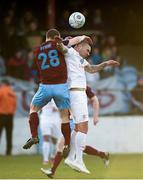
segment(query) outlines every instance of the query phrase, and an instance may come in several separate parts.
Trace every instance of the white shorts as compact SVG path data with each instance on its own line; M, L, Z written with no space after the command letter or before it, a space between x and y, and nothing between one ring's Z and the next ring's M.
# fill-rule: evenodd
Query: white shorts
M70 94L71 108L72 113L75 125L76 124L78 124L79 123L88 121L88 111L87 100L87 96L85 91L74 91L70 90Z
M42 136L47 135L51 136L57 139L61 138L62 137L61 128L60 128L61 126L59 114L56 112L54 112L48 116L40 115L40 128L42 135Z

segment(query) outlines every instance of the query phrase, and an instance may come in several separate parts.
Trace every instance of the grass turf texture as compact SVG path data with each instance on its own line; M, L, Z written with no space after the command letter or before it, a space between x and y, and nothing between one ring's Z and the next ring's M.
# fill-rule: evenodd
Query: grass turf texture
M84 158L86 165L91 172L89 175L77 172L66 166L62 162L58 168L54 178L59 179L57 178L66 179L118 179L116 178L123 179L139 179L143 178L143 154L137 154L119 155L113 154L115 155L110 155L110 163L108 167L105 167L102 160L98 157L85 155ZM0 156L0 179L47 179L48 177L43 174L40 170L41 167L48 167L42 165L42 160L41 156L37 155L21 155L19 156Z

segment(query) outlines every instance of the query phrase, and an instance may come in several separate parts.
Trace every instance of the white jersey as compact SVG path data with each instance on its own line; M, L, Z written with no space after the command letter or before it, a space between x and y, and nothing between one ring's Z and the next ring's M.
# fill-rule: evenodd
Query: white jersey
M68 48L68 52L65 55L66 62L67 64L68 76L68 80L69 88L85 88L86 90L86 79L84 67L89 64L85 59L83 59L75 49L71 47L72 48Z

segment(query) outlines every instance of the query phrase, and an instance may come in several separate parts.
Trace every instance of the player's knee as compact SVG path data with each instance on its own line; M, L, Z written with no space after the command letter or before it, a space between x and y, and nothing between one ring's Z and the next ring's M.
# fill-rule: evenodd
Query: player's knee
M88 129L88 122L82 122L78 124L78 129L77 127L78 131L79 131L83 133L86 133L87 135Z
M36 106L31 104L30 107L30 114L34 112L38 112L40 109L40 107Z
M61 137L58 142L57 149L57 151L62 152L64 147L65 142L64 137Z
M62 124L63 123L69 122L69 110L67 109L62 109L64 110L60 110L60 116L62 120Z

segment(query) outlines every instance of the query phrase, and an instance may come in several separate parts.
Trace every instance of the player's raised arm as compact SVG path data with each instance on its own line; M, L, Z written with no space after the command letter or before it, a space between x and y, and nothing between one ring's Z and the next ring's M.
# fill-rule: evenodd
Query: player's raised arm
M81 36L77 36L73 38L70 38L69 41L68 45L71 46L75 45L83 41L85 41L89 44L92 45L92 41L90 37L83 35Z
M64 54L67 53L68 49L67 51L67 48L63 43L62 39L59 37L57 36L54 38L57 44L56 45L59 50L60 51Z
M89 73L95 73L103 69L107 66L119 66L119 62L113 60L110 60L106 61L98 65L92 65L88 64L88 65L84 67L85 71L87 71Z

